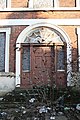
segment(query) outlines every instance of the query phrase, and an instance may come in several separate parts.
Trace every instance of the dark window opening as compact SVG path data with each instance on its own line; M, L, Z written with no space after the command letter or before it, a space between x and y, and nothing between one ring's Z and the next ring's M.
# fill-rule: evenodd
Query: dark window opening
M56 57L57 55L57 60L56 61L57 63L56 64L57 70L65 70L65 55L64 46L62 45L57 45L56 48L57 53L56 51L57 54Z
M23 47L22 54L22 70L25 71L30 71L30 47Z
M6 40L6 36L5 38L6 34L4 33L0 33L0 72L5 72L5 48Z

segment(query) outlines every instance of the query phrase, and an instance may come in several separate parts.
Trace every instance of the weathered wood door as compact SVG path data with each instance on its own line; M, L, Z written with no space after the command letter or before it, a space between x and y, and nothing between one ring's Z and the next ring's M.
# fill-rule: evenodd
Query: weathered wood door
M46 85L50 84L48 85L56 84L57 86L61 86L66 85L66 63L65 65L66 57L64 55L65 52L64 49L62 51L63 46L61 49L61 46L47 45L32 45L30 46L26 46L24 47L23 45L22 51L21 58L22 56L21 69L22 67L21 72L21 80L22 86L26 86L41 85L48 84Z
M43 45L45 46L33 46L32 53L32 77L33 83L38 85L51 84L52 76L53 78L52 73L52 69L54 69L54 63L53 50L53 46L47 46Z

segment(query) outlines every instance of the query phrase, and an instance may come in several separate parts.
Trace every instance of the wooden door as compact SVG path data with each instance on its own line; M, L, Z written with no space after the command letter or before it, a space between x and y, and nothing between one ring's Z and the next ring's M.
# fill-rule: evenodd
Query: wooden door
M54 63L53 50L53 46L33 46L32 55L32 76L33 84L41 85L48 84L50 85L51 84L52 76L53 78L52 73L52 69L54 69Z
M56 86L61 87L66 86L66 53L64 45L33 45L29 46L25 46L22 48L22 52L21 56L22 60L21 65L22 66L21 73L21 85L27 87L31 87L35 85L42 85L47 84L51 85L56 84Z

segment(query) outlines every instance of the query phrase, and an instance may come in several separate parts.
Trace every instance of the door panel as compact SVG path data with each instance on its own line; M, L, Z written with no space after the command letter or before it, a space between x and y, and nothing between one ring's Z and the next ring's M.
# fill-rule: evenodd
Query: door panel
M33 64L34 65L33 68L33 73L34 73L32 77L33 81L33 83L39 85L37 84L41 85L48 84L46 83L50 84L51 72L51 68L50 70L51 66L51 60L52 62L51 53L51 45L50 47L44 46L33 46L33 55L34 59Z
M65 71L60 71L59 73L59 70L56 74L57 78L56 76L56 83L57 87L58 87L62 88L66 86L66 81L67 83L66 78L67 78L66 75Z

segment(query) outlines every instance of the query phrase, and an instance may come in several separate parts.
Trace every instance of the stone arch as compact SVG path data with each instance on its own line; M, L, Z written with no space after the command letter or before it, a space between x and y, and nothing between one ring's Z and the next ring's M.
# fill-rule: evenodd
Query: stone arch
M38 24L34 24L25 28L20 34L17 39L16 44L16 86L20 86L20 68L21 70L20 65L20 61L21 57L20 59L20 53L21 43L24 43L24 39L25 40L27 35L34 29L38 27L42 27L40 26L51 28L54 30L56 30L59 35L61 35L61 36L64 40L65 43L66 41L67 47L67 74L68 72L67 79L67 84L69 87L71 83L70 78L71 78L71 74L70 74L72 69L71 65L71 61L72 57L70 56L72 56L71 51L71 42L68 36L65 32L64 30L59 27L52 24L46 23L36 23Z

